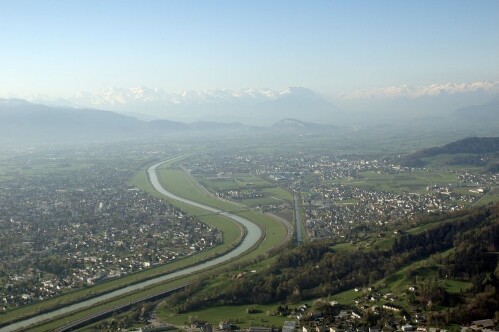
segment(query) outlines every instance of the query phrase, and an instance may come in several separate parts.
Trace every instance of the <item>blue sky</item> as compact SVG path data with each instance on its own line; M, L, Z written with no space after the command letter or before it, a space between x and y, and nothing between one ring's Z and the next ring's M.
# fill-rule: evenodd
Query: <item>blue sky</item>
M1 0L0 5L0 97L9 93L26 94L71 95L81 91L94 91L109 87L128 87L143 86L161 88L167 91L187 90L257 88L283 89L289 86L304 86L329 96L354 90L407 84L413 86L452 82L471 82L481 80L499 81L499 0L405 1L123 1L43 1Z

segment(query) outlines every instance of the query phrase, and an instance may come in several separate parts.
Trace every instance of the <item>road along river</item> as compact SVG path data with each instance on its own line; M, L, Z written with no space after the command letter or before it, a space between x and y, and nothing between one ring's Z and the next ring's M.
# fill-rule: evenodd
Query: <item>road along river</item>
M160 183L157 173L157 168L162 164L172 161L177 158L157 163L152 166L147 170L150 182L155 190L167 197L205 210L212 213L216 213L233 220L244 227L246 230L246 235L241 243L231 251L214 259L207 261L158 277L145 281L102 295L75 304L11 324L0 329L2 331L14 331L24 329L32 325L90 307L128 293L135 291L163 282L176 278L192 274L199 271L208 269L222 263L226 262L243 254L257 244L262 235L260 228L255 224L249 220L229 212L225 211L180 197L166 190Z

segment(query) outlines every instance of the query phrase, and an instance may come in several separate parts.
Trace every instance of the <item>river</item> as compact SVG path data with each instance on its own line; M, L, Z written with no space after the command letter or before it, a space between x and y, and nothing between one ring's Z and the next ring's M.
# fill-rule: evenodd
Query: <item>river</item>
M259 227L248 219L239 216L204 204L180 197L166 190L160 183L157 173L157 169L160 165L177 159L179 157L154 164L148 170L149 179L155 190L168 197L175 200L200 208L213 213L217 213L233 220L243 226L246 230L246 236L240 244L230 252L216 258L196 265L181 269L171 273L145 281L102 295L59 309L24 320L12 324L0 329L2 331L14 331L27 328L28 326L58 317L75 311L84 309L125 294L145 288L155 284L163 282L179 277L184 276L207 269L237 257L249 250L258 243L262 233Z

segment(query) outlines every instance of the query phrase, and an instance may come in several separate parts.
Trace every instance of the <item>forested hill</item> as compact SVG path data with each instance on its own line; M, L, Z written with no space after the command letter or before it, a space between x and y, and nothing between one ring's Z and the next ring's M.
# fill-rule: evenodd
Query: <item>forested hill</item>
M234 279L222 288L211 288L207 291L200 291L202 282L182 293L178 293L170 298L171 304L180 312L196 309L205 306L219 305L262 304L288 301L293 302L322 297L326 294L334 294L361 286L373 285L376 281L392 275L409 264L426 259L435 254L445 252L449 253L435 265L439 276L443 276L447 279L455 279L472 284L468 292L463 292L453 298L442 287L431 293L432 301L437 305L443 305L449 308L448 323L460 323L474 319L490 317L498 310L499 292L496 287L499 283L498 251L499 247L499 204L492 206L482 207L436 216L422 216L418 223L425 226L425 231L413 234L407 233L396 239L390 249L381 249L369 248L361 250L337 251L328 242L317 242L298 247L283 253L269 266L267 270L257 274L251 274L242 279Z
M499 137L471 137L460 140L438 147L433 147L415 152L404 157L402 163L407 166L418 166L421 162L421 158L431 157L446 154L472 154L476 155L490 153L499 152Z
M495 152L499 151L499 137L471 137L450 143L440 147L434 147L427 149L419 151L413 154L419 157L425 157L434 156L442 154L457 154L459 153L476 154Z

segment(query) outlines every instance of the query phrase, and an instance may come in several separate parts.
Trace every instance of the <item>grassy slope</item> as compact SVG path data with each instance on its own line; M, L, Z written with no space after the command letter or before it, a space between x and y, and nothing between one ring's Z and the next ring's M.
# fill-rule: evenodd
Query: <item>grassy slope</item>
M432 257L414 262L400 269L391 275L374 283L374 287L384 293L391 293L397 295L398 299L398 304L404 307L409 305L407 301L406 290L416 283L416 279L421 280L437 277L438 266L432 262ZM439 281L441 286L450 293L457 293L470 287L472 283L449 279L444 279ZM353 305L355 299L363 295L362 291L358 292L352 289L333 295L332 299L346 305ZM450 249L437 255L448 256L454 249Z
M252 198L239 200L238 202L251 207L259 205L263 205L278 204L284 201L292 202L292 195L287 191L259 177L249 174L235 174L231 177L217 178L207 177L196 175L195 177L197 181L205 186L211 193L215 193L219 191L230 190L238 190L243 191L251 189L264 195L264 197L256 198Z

